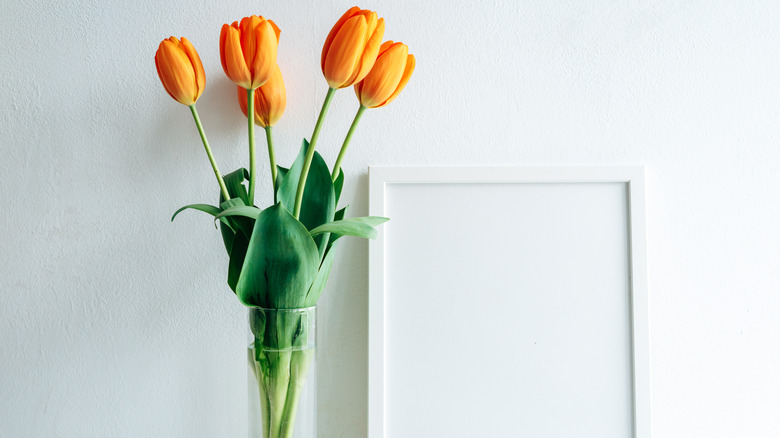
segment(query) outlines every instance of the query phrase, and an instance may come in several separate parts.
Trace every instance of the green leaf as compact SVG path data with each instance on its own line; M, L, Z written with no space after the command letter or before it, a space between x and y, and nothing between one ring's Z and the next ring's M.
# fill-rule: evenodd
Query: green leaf
M243 205L240 205L227 208L217 215L216 218L230 217L237 216L249 218L255 220L261 214L261 210L256 207Z
M232 199L226 201L222 194L219 195L221 210L234 206L248 204L248 195L245 187L242 182L248 179L248 171L242 167L230 173L223 176L228 192ZM242 229L246 235L247 241L251 234L251 230L253 225L248 219L230 218L221 219L220 229L224 244L229 256L232 252L232 248L235 238L236 230Z
M231 289L236 293L236 287L241 273L249 243L249 238L245 237L243 233L236 233L229 256L228 276L227 281Z
M233 198L229 200L221 202L220 207L221 211L223 211L230 208L241 206L246 206L242 200L238 198Z
M327 164L319 153L315 152L310 167L302 200L299 221L310 230L328 222L333 221L336 203L334 187ZM304 164L306 151L308 143L304 138L301 151L279 187L277 199L289 212L293 212L298 185ZM327 239L323 236L317 236L315 239L320 255L324 255Z
M333 243L328 247L328 251L325 256L320 267L316 277L307 294L305 306L315 306L324 289L326 286L335 256L334 246Z
M233 198L221 204L222 212L216 216L218 219L229 222L233 229L241 232L234 232L226 227L222 227L222 234L229 257L228 276L228 283L231 289L235 292L237 283L241 272L250 238L252 234L254 225L254 219L260 214L259 208L246 206L241 198Z
M319 153L315 152L307 180L300 213L300 221L310 230L334 220L336 202L335 199L335 192L328 167L324 160ZM326 249L327 239L323 236L316 236L315 241L319 251L320 257L322 257Z
M244 305L271 308L296 308L305 306L306 294L317 274L319 265L319 255L314 241L304 226L298 221L279 203L262 211L256 220L246 255L236 288L237 297Z
M281 202L284 207L291 213L294 211L294 205L297 188L301 172L304 164L306 152L309 145L308 141L304 139L298 155L290 168L286 169L282 172L279 166L279 173L277 179L283 174L281 182L277 186L277 202Z
M181 207L172 215L171 221L173 222L176 216L181 212L187 209L192 209L204 212L209 214L215 216L221 212L220 208L211 205L205 204L192 204Z
M254 226L253 218L249 218L241 216L222 214L226 211L238 208L252 208L256 209L256 207L247 207L240 198L233 198L220 204L220 207L222 211L216 218L231 226L229 231L234 235L239 231L243 233L247 240L251 237L252 230ZM225 237L225 230L223 227L223 241ZM228 254L230 254L230 249L226 244L226 249L228 249Z
M208 213L209 214L216 217L222 210L219 208L211 205L205 204L191 204L182 207L175 212L170 220L173 221L178 214L183 211L187 209L193 209ZM220 219L220 220L226 228L227 231L223 231L223 238L225 233L225 232L235 234L233 226L235 225L224 219Z
M377 233L374 227L389 220L388 218L378 217L359 217L357 218L352 218L326 223L310 231L312 236L324 233L329 233L359 237L372 239L376 238Z
M334 221L339 221L344 219L346 211L349 206L349 204L341 209L335 212L334 217Z
M326 163L319 153L315 152L308 175L302 201L299 219L308 229L312 229L327 222L332 221L335 210L335 194L333 184L330 178L330 173ZM280 186L278 199L291 213L294 209L295 199L305 156L299 155L294 164L286 174L284 180ZM304 140L304 148L309 144ZM301 153L306 155L303 147Z
M341 209L335 212L334 217L334 221L339 221L345 218L346 211L349 206L349 204ZM330 234L330 240L324 256L327 257L327 255L333 245L342 235L336 234Z
M248 195L246 187L243 184L244 181L249 179L249 172L244 168L240 168L228 174L223 176L225 184L231 199L238 198L243 201L244 205L248 205ZM225 202L224 198L220 193L220 203Z
M334 182L333 181L335 196L335 200L336 206L340 198L344 183L345 178L343 169L340 169L339 174Z
M281 166L277 166L277 175L275 187L280 187L289 169L285 168ZM277 193L278 195L278 191L277 189Z

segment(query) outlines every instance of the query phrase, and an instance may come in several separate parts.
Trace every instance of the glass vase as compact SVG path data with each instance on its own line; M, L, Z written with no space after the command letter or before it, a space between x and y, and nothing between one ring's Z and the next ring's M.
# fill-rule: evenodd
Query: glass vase
M293 309L270 309L249 307L249 342L248 349L249 381L249 438L317 438L316 349L316 307Z

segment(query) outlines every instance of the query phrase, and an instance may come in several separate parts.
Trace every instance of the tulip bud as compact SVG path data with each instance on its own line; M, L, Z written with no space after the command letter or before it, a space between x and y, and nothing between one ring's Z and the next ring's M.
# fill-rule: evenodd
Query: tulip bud
M321 61L322 71L331 89L337 89L350 86L362 80L371 69L378 53L385 26L383 18L378 19L375 12L367 10L361 10L357 7L351 7L336 23L327 37L322 50Z
M415 57L408 53L408 48L404 43L388 41L382 44L374 66L364 80L354 86L355 91L362 106L369 108L376 108L386 105L395 99L408 82L415 67Z
M225 73L231 81L246 89L255 89L263 85L272 75L276 66L277 53L280 31L273 21L255 15L241 19L241 23L223 24L220 35L220 53L222 66Z
M178 39L173 36L161 42L155 56L155 63L159 77L165 89L172 98L185 105L189 106L195 103L202 93L205 87L205 73L200 58L191 43L185 38Z
M286 107L286 92L281 72L278 66L277 66L271 78L262 86L257 89L254 94L255 100L254 113L254 123L264 128L275 125L281 117ZM245 89L237 86L239 105L244 115L247 116L247 93Z

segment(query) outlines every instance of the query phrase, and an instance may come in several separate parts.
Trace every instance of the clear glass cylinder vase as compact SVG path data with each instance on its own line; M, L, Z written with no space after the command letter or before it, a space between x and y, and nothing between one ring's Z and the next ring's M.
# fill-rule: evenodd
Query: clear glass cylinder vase
M249 438L317 438L316 320L316 307L293 309L270 309L249 307L249 343L248 347L249 383Z

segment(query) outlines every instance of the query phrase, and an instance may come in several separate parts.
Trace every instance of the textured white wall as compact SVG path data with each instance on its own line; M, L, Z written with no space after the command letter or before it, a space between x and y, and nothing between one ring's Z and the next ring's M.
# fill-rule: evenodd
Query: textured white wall
M169 35L187 36L201 53L209 80L199 110L223 171L246 164L245 135L232 84L224 77L217 57L220 24L255 12L274 19L282 29L279 60L290 93L287 113L276 129L279 162L290 163L303 136L309 136L326 88L318 68L320 47L332 23L352 3L226 1L195 5L185 2L78 0L50 2L27 0L6 4L0 17L2 48L0 195L3 202L0 272L0 437L239 437L245 429L245 313L225 284L226 260L218 233L207 216L188 212L171 225L169 215L184 203L213 201L217 191L188 110L167 97L156 77L153 58L158 42ZM645 164L647 168L647 210L654 437L780 436L780 352L780 171L780 3L773 1L484 1L425 2L362 2L387 19L387 38L407 42L418 61L412 81L395 103L365 115L344 167L349 178L344 197L356 215L367 212L367 165L372 164ZM366 435L367 243L353 240L345 245L320 306L320 436L360 438ZM332 164L357 104L348 89L337 94L320 141L321 151ZM267 202L271 193L263 186L260 201ZM269 179L263 166L259 181Z

